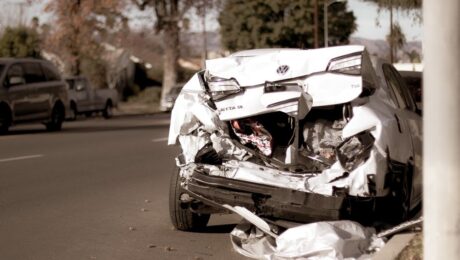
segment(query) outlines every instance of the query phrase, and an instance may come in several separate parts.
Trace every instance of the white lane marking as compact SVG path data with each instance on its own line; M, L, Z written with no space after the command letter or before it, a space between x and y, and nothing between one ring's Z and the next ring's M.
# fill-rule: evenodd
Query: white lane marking
M0 163L5 162L14 161L19 160L30 159L42 157L45 155L39 154L35 155L30 155L17 157L9 158L0 159Z
M164 142L168 140L168 137L162 137L164 138L160 138L152 139L152 142Z

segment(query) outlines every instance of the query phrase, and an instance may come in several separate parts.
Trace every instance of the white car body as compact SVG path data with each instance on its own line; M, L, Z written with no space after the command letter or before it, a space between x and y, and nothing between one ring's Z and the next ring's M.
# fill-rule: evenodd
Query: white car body
M205 71L196 74L184 87L172 111L169 138L169 145L180 143L183 153L177 160L180 169L181 187L194 198L214 206L228 204L248 206L263 216L298 221L308 221L319 218L325 220L351 217L343 212L352 210L348 200L359 201L370 198L374 207L379 198L391 198L390 203L401 203L403 217L421 202L421 120L414 103L398 74L390 64L378 62L374 67L364 46L342 46L312 50L286 49L268 49L239 52L224 58L207 61ZM278 202L266 202L277 196L263 193L261 187L284 189ZM264 201L243 202L234 196L245 193L264 197ZM220 159L213 163L204 162L200 158L205 150ZM231 199L225 197L224 192L230 193Z

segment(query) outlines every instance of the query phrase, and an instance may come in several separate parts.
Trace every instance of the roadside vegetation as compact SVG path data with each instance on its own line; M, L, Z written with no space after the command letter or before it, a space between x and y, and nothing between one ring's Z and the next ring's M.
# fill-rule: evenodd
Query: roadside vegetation
M81 75L86 76L98 88L116 88L124 101L145 100L144 98L130 98L136 95L158 95L148 88L160 86L162 96L179 82L184 82L193 73L203 68L203 59L214 58L243 49L278 47L311 48L324 46L324 15L322 8L326 0L303 1L263 0L246 1L238 0L108 0L104 1L86 0L76 1L56 0L43 2L44 14L53 17L40 23L40 17L24 17L21 4L16 6L20 9L12 9L14 4L5 7L0 18L0 57L32 57L50 59L68 76ZM356 17L346 2L336 2L329 5L328 28L328 46L347 44L350 36L356 29ZM393 10L407 13L411 10L420 10L421 0L362 0L376 5L381 10ZM395 22L387 38L393 56L405 43L405 36L399 25ZM150 20L147 26L135 27L133 23ZM141 16L131 16L132 12L141 12ZM17 17L11 16L8 12L22 14ZM421 57L416 53L410 53L411 57ZM420 12L415 12L415 19L421 16ZM151 104L157 97L148 98Z

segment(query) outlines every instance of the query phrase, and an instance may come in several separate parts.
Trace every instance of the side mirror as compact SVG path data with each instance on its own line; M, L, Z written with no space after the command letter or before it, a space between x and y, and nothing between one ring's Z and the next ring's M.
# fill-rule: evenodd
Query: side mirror
M25 81L23 77L17 76L11 76L8 81L8 86L12 86L16 85L25 84Z

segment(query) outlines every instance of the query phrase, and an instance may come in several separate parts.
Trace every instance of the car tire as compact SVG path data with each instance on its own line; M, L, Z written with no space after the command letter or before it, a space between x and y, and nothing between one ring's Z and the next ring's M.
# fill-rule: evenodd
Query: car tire
M103 111L103 117L106 119L108 119L112 117L113 115L113 107L111 103L109 102L107 102L105 107Z
M58 105L55 105L52 111L51 117L49 122L45 124L48 131L57 131L61 130L63 121L64 121L65 115L64 109L61 105L57 104Z
M184 189L180 186L180 169L176 167L174 172L171 177L170 183L169 202L169 207L170 217L173 225L177 230L186 231L199 231L205 228L210 218L210 214L201 214L193 212L188 208L184 207L181 201L181 197L184 193Z
M408 163L403 173L396 179L395 188L393 194L393 217L396 222L402 222L408 220L410 215L410 204L412 187L413 165L410 163Z
M0 134L6 134L11 124L11 113L10 113L8 108L3 106L1 106L0 109Z

